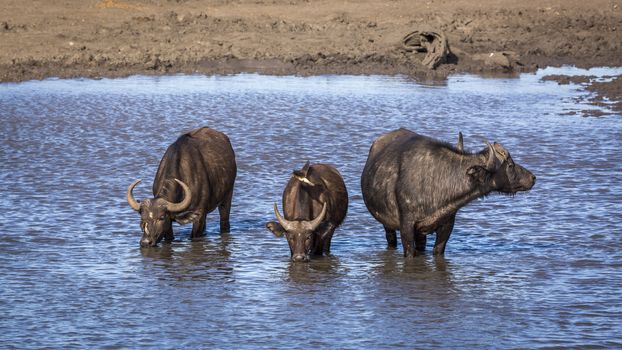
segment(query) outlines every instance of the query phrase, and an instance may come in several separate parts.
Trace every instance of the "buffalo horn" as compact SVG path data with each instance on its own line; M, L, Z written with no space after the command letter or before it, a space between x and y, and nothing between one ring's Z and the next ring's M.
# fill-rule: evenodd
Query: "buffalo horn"
M323 221L327 211L327 205L325 201L323 204L323 207L321 213L314 219L310 222L310 227L314 230L319 226L322 221Z
M137 184L141 182L141 179L137 179L139 180L136 180L130 184L127 190L126 197L130 207L136 211L140 211L140 203L137 201L135 199L132 192L134 188Z
M486 169L489 171L493 171L496 170L496 158L495 151L492 145L488 142L486 142L489 148L489 154L486 165Z
M191 203L192 197L191 192L189 188L186 184L181 181L177 179L174 180L182 186L184 192L184 196L182 201L178 203L175 203L167 202L167 210L170 212L180 212L188 208L188 207Z
M278 207L276 203L274 205L274 211L277 219L279 223L285 230L285 231L289 231L293 228L293 224L282 216L281 215L278 209Z

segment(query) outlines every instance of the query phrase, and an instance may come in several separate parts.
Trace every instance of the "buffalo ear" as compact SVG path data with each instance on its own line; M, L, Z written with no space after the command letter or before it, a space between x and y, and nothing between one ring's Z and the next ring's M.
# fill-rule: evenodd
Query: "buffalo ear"
M267 223L266 224L266 228L272 232L277 238L279 238L283 236L285 232L284 228L278 223L276 222L271 221Z
M489 173L484 167L477 165L476 166L472 166L467 170L466 174L474 181L480 184L482 184L486 182L489 175Z

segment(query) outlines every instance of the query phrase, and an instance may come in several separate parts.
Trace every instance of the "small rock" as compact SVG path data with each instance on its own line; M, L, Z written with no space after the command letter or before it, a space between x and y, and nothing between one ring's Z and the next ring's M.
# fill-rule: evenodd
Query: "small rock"
M485 62L486 65L497 66L507 69L511 68L511 65L509 60L507 56L504 54L500 52L493 52L489 54L489 55L484 62Z
M472 56L473 60L484 61L484 65L494 68L508 70L513 70L513 64L518 61L517 55L512 52L492 52L487 54L477 54Z

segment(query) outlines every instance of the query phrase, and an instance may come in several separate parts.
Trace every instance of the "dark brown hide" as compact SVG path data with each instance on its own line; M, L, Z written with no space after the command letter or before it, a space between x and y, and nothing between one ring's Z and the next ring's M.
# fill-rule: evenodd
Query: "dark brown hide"
M204 233L206 215L218 207L220 216L220 232L228 232L230 228L229 219L233 189L237 170L234 152L228 137L219 131L204 127L185 133L169 146L160 162L153 184L153 198L138 203L131 194L135 182L128 188L128 204L141 213L141 226L143 230L142 245L155 246L162 238L173 240L172 220L182 224L193 223L191 238L199 237ZM190 202L181 210L167 210L171 207L162 203L181 203L185 198L191 198ZM185 197L183 186L173 179L178 179L188 186L190 197Z
M289 243L292 259L296 261L308 261L311 254L321 255L330 252L330 244L335 230L344 220L347 212L348 196L344 181L337 169L329 165L321 164L310 165L308 162L301 170L294 171L284 190L282 199L284 219L292 224L286 229L280 222L270 222L266 224L267 228L280 238L284 233ZM317 227L312 227L307 224L321 215L325 203L326 213Z
M362 191L365 204L372 215L383 224L389 247L394 248L397 244L396 231L399 229L405 256L415 256L415 250L425 250L426 234L437 232L434 254L443 254L445 246L453 228L456 212L471 201L495 191L505 193L513 194L519 191L528 191L535 183L535 175L513 161L508 151L499 144L489 145L479 153L471 154L463 150L461 133L459 136L458 147L403 129L399 129L381 136L372 144L361 180Z

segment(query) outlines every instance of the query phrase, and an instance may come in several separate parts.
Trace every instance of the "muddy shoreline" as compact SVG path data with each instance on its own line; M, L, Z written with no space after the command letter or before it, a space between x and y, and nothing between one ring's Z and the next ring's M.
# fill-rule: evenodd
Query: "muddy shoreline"
M379 2L369 0L340 2L300 0L248 1L150 0L34 1L27 4L17 0L6 0L0 19L0 82L15 82L53 77L65 78L86 77L90 78L174 74L231 74L245 72L286 75L351 74L403 74L422 80L443 79L452 74L463 73L508 75L534 71L540 67L570 65L586 68L600 66L620 66L622 54L622 10L616 1L528 1L522 2L489 0L474 2L465 0L416 2L403 0ZM422 63L428 53L405 51L402 40L408 33L419 30L432 30L445 36L451 52L434 70ZM596 89L606 92L609 88L604 84Z

